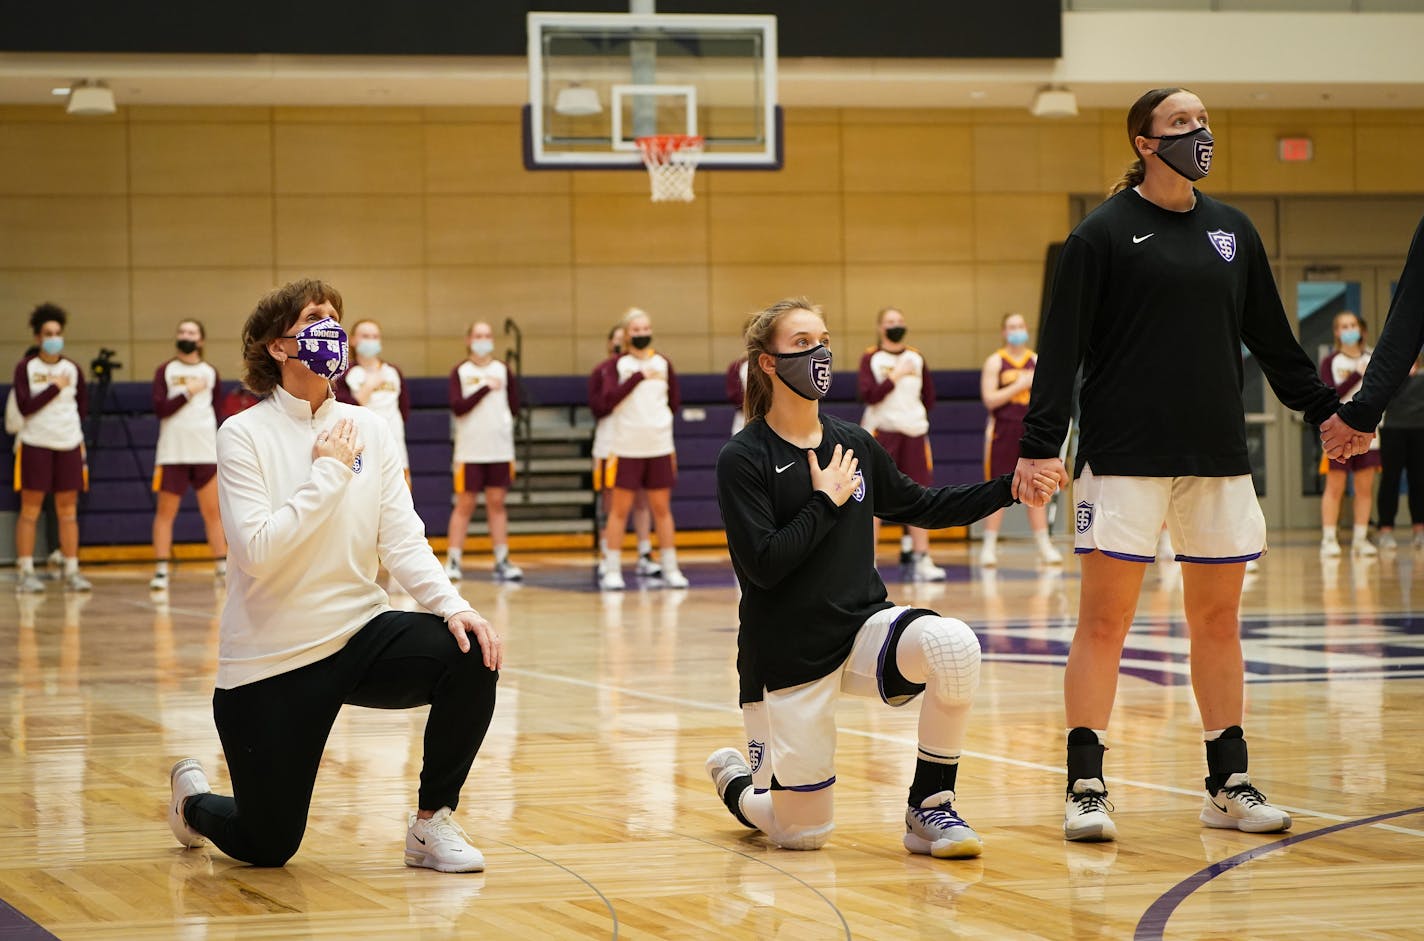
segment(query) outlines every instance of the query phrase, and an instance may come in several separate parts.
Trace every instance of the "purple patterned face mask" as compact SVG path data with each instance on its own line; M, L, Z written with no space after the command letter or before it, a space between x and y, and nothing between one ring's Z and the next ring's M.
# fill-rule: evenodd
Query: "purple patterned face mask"
M297 358L315 374L333 381L349 369L349 347L347 334L334 318L326 318L309 325L292 335L283 337L297 340Z

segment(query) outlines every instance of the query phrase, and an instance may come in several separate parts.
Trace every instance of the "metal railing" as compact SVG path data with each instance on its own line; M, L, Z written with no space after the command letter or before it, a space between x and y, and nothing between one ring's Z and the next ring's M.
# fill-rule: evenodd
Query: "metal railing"
M522 462L516 461L516 466L522 466L524 472L520 475L519 488L527 504L531 490L532 475L530 471L533 449L532 421L531 417L532 407L522 383L522 331L512 318L506 318L503 327L504 335L513 335L513 348L506 351L506 362L509 368L510 378L518 397L519 405L518 413L514 417L514 429L516 456L522 455Z

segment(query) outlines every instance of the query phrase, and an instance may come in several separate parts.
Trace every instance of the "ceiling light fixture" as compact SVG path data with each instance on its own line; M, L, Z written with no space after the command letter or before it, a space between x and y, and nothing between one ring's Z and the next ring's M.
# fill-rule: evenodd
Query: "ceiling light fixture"
M1074 117L1078 115L1078 107L1075 93L1060 86L1045 86L1037 91L1029 109L1035 117L1058 118Z
M70 92L66 110L69 114L85 116L107 115L115 113L116 109L115 99L112 91L101 81L87 79L74 86Z

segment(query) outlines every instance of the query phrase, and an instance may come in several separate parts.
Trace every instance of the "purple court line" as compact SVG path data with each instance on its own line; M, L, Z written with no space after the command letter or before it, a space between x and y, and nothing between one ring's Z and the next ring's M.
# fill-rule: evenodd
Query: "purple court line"
M1164 893L1148 908L1136 926L1134 941L1161 941L1169 918L1190 895L1213 879L1237 867L1269 853L1297 843L1356 827L1371 825L1399 817L1424 813L1424 806L1413 808L1340 823L1302 834L1295 835L1253 848L1207 867L1180 882Z
M10 941L58 941L57 937L0 898L0 937Z

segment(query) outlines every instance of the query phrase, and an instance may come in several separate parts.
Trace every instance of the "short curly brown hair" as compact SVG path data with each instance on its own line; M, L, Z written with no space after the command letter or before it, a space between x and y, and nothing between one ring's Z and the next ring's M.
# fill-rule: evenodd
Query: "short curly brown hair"
M270 342L288 333L305 307L314 303L330 303L340 317L343 311L341 294L329 283L313 279L300 279L286 284L270 292L260 299L244 325L241 336L244 365L243 385L259 396L269 395L281 382L281 368L266 349Z

